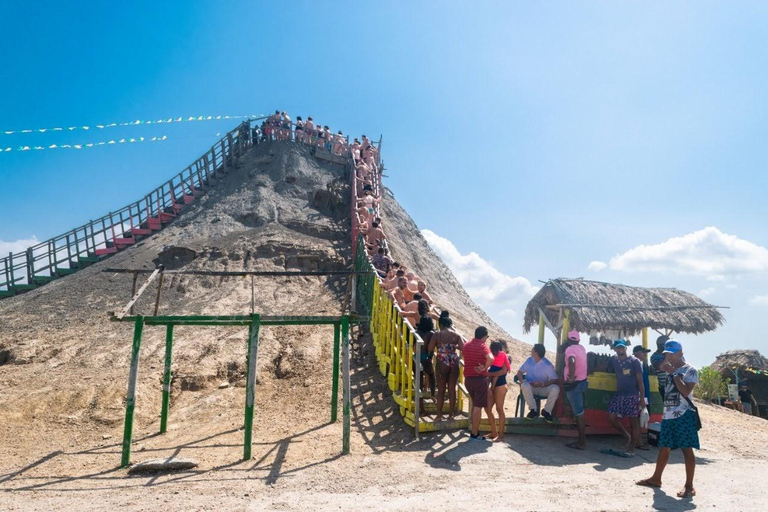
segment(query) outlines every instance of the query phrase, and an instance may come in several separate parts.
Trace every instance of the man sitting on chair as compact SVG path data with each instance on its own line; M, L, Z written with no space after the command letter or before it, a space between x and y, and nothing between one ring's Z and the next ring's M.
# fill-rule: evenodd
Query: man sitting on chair
M518 380L522 382L521 388L524 399L530 411L526 417L532 420L540 415L536 402L535 397L543 397L547 399L545 407L541 414L548 423L553 421L552 413L560 392L558 377L554 366L545 356L546 351L543 344L535 344L531 352L531 356L523 364L517 372Z

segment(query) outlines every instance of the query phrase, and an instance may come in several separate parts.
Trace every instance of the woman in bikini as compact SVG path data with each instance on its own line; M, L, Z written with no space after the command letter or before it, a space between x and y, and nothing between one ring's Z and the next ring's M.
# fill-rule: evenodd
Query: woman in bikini
M504 437L505 424L504 401L508 390L506 378L507 374L510 370L510 366L508 356L504 351L502 342L498 341L492 341L490 345L490 350L494 358L492 365L488 368L488 375L490 379L491 392L498 416L498 435L493 441L502 441Z
M447 385L449 398L449 410L448 419L452 420L455 414L456 394L456 388L459 376L459 355L457 351L463 349L463 338L452 329L453 323L448 311L443 311L438 320L440 330L432 335L428 348L428 352L436 351L437 370L436 374L437 380L437 415L434 421L442 421L442 413Z
M303 122L301 116L297 116L296 120L295 135L295 142L304 142Z

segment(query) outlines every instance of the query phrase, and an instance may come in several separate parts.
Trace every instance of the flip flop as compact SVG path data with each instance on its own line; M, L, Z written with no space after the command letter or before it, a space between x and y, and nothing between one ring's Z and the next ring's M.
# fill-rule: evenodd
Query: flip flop
M570 442L572 443L568 443L565 445L566 447L578 450L585 450L586 448L579 446L577 442Z
M692 498L696 495L696 491L692 488L693 489L683 489L685 490L677 492L677 497L680 498Z
M650 449L650 445L639 445L641 446L636 446L636 450L637 449L645 451L649 451Z
M662 486L659 484L657 484L649 479L646 479L636 482L636 485L641 486L652 488L659 488Z
M605 448L600 450L600 452L605 454L612 455L624 458L630 458L634 456L634 454L632 454L609 448Z

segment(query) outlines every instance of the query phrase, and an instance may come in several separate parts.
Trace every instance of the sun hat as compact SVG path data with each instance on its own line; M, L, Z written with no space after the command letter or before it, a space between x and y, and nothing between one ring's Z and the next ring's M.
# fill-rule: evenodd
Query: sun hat
M678 341L674 340L668 340L665 344L663 353L670 353L674 354L682 351L682 345Z
M568 334L568 340L573 341L579 342L580 340L580 336L579 332L575 330L571 330Z

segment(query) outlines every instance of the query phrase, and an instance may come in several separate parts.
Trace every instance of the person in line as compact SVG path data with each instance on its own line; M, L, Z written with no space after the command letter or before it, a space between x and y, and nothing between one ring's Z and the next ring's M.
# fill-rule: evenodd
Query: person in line
M616 354L610 358L608 370L616 374L617 389L609 404L608 411L608 419L612 426L621 433L626 442L624 446L626 455L633 456L635 452L635 448L639 442L639 416L644 407L644 394L642 372L642 366L639 360L627 354L627 343L624 339L614 340L613 347ZM623 416L629 419L631 433L628 433L620 421Z
M436 352L437 408L437 413L435 421L442 421L442 417L446 388L448 393L449 403L448 420L452 420L455 416L456 396L456 387L459 376L459 356L457 351L462 349L464 345L462 337L452 330L453 323L448 311L443 310L438 320L439 330L432 335L428 347L428 352Z
M472 401L470 439L476 440L494 439L498 436L497 427L493 414L492 406L489 397L488 370L492 364L494 359L489 348L486 344L488 337L488 331L486 327L480 326L475 329L475 337L463 346L462 353L465 365L464 376L464 384ZM485 409L491 428L491 436L479 436L479 426L483 409Z
M380 277L385 277L390 269L392 263L392 259L386 255L386 251L383 247L379 247L376 253L371 259L371 262L376 270Z
M418 307L419 320L415 330L424 343L420 355L420 361L423 375L426 375L431 396L434 398L436 389L436 379L434 369L432 362L432 353L429 349L429 345L434 332L434 322L429 310L429 304L423 300L419 300ZM418 384L424 390L424 381ZM423 399L422 397L421 409L423 412Z
M739 400L742 408L742 412L749 415L753 415L753 404L757 409L757 402L752 392L748 387L747 382L742 382L738 393L739 395Z
M385 280L383 284L386 291L389 293L393 292L398 286L399 279L404 276L405 272L401 269L395 270L394 264L392 269L393 273L392 277Z
M431 306L434 302L429 294L426 290L427 286L426 282L422 279L417 280L417 291L422 295L423 299L427 301Z
M523 364L517 372L518 379L521 383L521 392L530 411L525 417L529 419L537 418L541 414L547 423L553 421L552 413L560 393L559 380L553 364L545 357L546 350L543 344L535 344L531 351L531 355ZM546 397L546 404L543 412L538 410L535 397Z
M663 400L666 384L667 374L659 368L665 362L666 358L663 353L666 341L668 341L670 337L663 335L658 337L656 341L657 349L650 357L650 365L654 375L656 375L658 382L658 390Z
M295 142L304 142L303 120L301 116L297 116L296 120L296 124L294 132L294 138Z
M505 432L506 418L504 410L504 402L508 390L507 385L507 374L511 370L510 365L509 357L505 351L502 342L497 340L490 343L490 350L493 357L493 362L487 371L490 381L491 402L496 408L498 424L497 431L498 434L494 440L496 442L503 441Z
M698 382L698 371L685 361L681 343L675 340L667 340L664 351L666 361L659 367L668 374L665 392L664 407L659 437L659 448L654 475L649 478L635 482L641 486L656 488L662 487L662 476L669 459L671 450L678 448L682 451L685 463L686 480L683 489L676 494L681 498L691 498L697 494L693 484L695 469L695 456L693 449L700 449L698 434L698 428L695 409L691 400L693 390Z
M334 137L332 150L333 154L339 156L343 154L344 148L344 143L345 139L344 138L341 129Z
M352 157L354 162L356 163L361 160L361 148L360 143L357 138L354 138L353 144L350 147L350 153Z
M286 111L282 111L280 119L281 127L281 139L290 141L292 136L292 125L291 120L289 116Z
M378 222L373 221L370 227L364 232L360 232L365 236L366 244L367 248L370 254L379 245L379 241L385 239L386 237Z
M404 277L398 277L397 286L389 293L394 302L399 306L401 310L404 310L406 304L411 300L406 300L407 283L407 279ZM411 293L410 298L412 301L413 295Z
M568 333L566 346L564 354L565 363L563 376L565 393L569 403L577 426L578 436L578 441L565 444L570 448L582 450L586 449L587 444L585 431L584 404L584 396L589 384L587 378L587 355L585 347L580 344L580 332L573 330Z
M309 116L305 124L304 129L304 143L308 145L312 145L312 139L315 129L313 118Z
M644 393L644 405L646 409L650 408L651 393L650 389L649 372L648 358L647 354L652 350L644 348L642 345L636 345L633 349L633 356L641 362L642 366L642 374ZM643 450L650 450L650 446L647 441L647 431L644 435L641 431L639 434L639 441L636 448Z
M403 312L403 316L406 320L412 327L416 328L417 323L420 319L421 315L419 313L419 304L422 298L420 294L414 294L413 300L408 302L402 310Z

